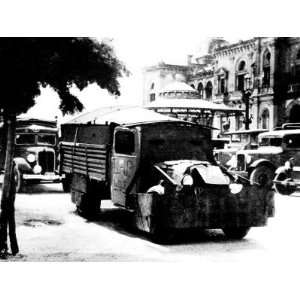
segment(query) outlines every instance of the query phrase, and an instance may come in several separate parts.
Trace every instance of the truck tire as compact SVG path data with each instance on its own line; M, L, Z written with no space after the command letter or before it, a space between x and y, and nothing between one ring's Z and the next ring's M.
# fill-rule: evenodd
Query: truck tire
M235 240L239 240L244 238L246 236L250 229L250 227L226 227L228 228L223 228L222 230L226 236L227 238Z
M24 187L24 182L23 178L22 173L16 165L14 168L14 176L16 191L16 193L22 192Z
M62 184L63 190L64 192L69 193L71 189L71 175L67 174L65 174L65 178L62 179Z
M81 197L81 201L79 205L77 205L77 209L78 213L84 217L89 218L94 218L100 211L100 206L101 202L97 196L97 194L93 184L89 183L87 189L86 193L83 193Z
M296 190L296 186L286 186L276 183L275 182L274 187L276 192L282 195L289 195L293 194ZM288 179L288 177L286 173L285 172L281 172L277 174L276 175L274 179L276 181L283 181Z
M163 245L167 244L171 244L174 239L175 235L175 231L171 229L167 228L159 228L157 225L151 234L151 240L155 243Z
M270 166L265 165L261 165L259 166L258 166L251 172L250 177L250 181L251 185L257 184L261 187L271 187L273 184L273 179L275 175L275 169Z

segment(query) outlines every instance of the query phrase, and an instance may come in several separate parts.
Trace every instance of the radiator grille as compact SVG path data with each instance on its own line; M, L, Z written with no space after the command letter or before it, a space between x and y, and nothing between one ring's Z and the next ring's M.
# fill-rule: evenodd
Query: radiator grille
M39 164L42 168L42 174L44 174L46 172L54 172L54 159L55 161L54 153L49 151L43 151L39 153Z

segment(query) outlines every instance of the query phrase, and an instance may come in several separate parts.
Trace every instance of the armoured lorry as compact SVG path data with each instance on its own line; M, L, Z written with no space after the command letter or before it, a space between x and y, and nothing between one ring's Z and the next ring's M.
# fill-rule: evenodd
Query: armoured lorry
M16 191L18 192L22 191L26 183L56 182L60 181L60 177L58 173L57 148L58 144L58 131L56 121L52 121L29 118L21 118L17 120L16 127L15 149L14 162L14 171L16 183ZM0 127L0 138L1 142L0 149L0 167L2 171L4 167L4 154L2 150L4 141L4 134L3 123Z
M171 232L178 229L205 228L221 228L229 238L241 239L246 235L250 227L266 225L268 217L273 216L273 193L270 189L256 185L243 185L234 182L234 178L214 161L210 128L161 115L144 109L123 109L97 116L94 112L89 119L87 115L61 127L62 139L60 146L61 156L61 171L71 184L71 197L79 212L86 214L93 213L100 209L101 200L110 198L114 205L124 208L132 213L134 224L138 229L148 232L155 238L167 237Z

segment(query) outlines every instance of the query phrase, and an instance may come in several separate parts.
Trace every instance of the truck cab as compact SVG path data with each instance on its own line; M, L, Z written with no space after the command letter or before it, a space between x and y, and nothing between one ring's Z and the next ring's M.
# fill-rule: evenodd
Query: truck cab
M58 131L56 122L52 121L36 119L24 119L17 119L16 129L15 148L14 163L15 167L14 170L16 182L16 191L20 193L26 183L57 182L61 179L58 173L58 162L57 158L58 142ZM1 166L3 170L4 167L4 160L2 158Z

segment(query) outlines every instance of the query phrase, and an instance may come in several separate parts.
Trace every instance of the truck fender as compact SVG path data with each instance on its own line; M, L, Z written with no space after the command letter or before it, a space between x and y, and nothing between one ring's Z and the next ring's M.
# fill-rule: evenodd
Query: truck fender
M260 165L266 165L274 169L276 168L274 166L269 160L265 159L259 159L255 161L250 165L251 170L252 169L253 169L259 166Z
M28 162L22 157L15 157L14 160L14 162L16 166L20 171L24 173L25 172L31 172L32 170L32 169Z
M284 173L288 172L287 171L285 166L281 166L277 168L275 172L275 174Z

